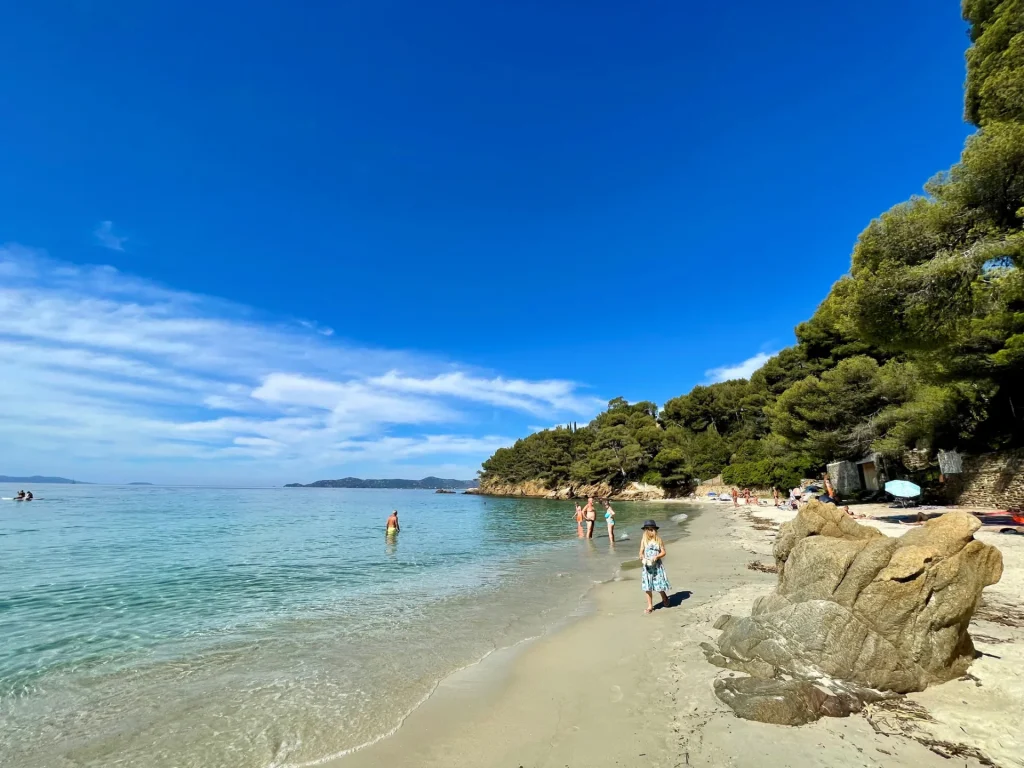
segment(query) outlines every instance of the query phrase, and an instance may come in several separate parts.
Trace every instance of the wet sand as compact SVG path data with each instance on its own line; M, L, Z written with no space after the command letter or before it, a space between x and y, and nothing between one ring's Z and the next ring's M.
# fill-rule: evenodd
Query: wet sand
M1008 618L1009 624L980 619L971 626L981 655L968 677L907 697L911 704L897 712L875 711L842 719L825 719L796 729L738 720L713 694L713 679L730 674L706 663L698 643L718 637L711 624L723 613L747 613L755 597L773 589L775 576L747 568L753 560L770 563L776 526L795 514L769 508L733 509L723 503L718 509L709 508L688 523L689 536L668 546L666 566L674 590L674 607L643 616L644 601L636 569L624 569L622 580L595 589L593 613L545 636L498 653L444 681L425 704L412 713L396 734L366 749L327 764L335 768L439 766L458 768L549 768L609 766L920 766L983 765L969 750L1001 766L1024 766L1021 724L1024 714L1024 622L1012 617L1024 617L1024 549L1021 538L984 532L978 536L1002 548L1007 568L1001 583L986 591L986 617ZM943 741L965 751L953 761L939 754ZM890 535L900 535L908 526L872 522ZM619 544L626 560L639 543Z

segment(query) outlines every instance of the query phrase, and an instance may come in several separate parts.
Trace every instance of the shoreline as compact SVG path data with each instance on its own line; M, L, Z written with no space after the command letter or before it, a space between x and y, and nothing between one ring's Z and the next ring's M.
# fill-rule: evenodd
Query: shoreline
M797 729L740 720L712 693L713 680L731 674L706 663L698 643L718 638L712 625L721 613L747 613L756 597L774 588L775 576L750 569L753 561L772 562L771 551L778 525L796 514L772 507L734 507L718 502L720 509L691 516L681 538L667 544L666 565L673 588L674 607L645 616L636 571L623 567L614 581L595 584L585 597L595 608L586 615L569 617L538 637L501 649L443 679L391 734L356 752L319 763L330 768L368 768L376 765L475 768L514 766L605 766L642 764L656 766L759 766L768 761L794 765L949 767L942 745L957 749L958 765L980 766L979 756L1003 768L1024 767L1024 736L1019 734L1019 713L1024 711L1024 620L1024 565L1024 541L984 530L977 536L1001 548L1007 565L1002 582L989 589L970 629L980 652L967 677L909 695L904 701L926 714L912 716L871 710L843 719L826 718ZM899 536L912 527L870 519L860 521Z
M634 628L638 638L643 638L645 618L665 617L692 596L690 591L673 583L672 599L676 608L656 610L651 617L643 616L644 600L631 556L639 541L625 540L617 575L610 580L597 582L581 598L581 605L589 603L589 611L568 616L540 635L496 651L440 681L432 695L406 717L403 726L364 749L321 763L328 768L370 768L374 766L455 766L460 767L541 764L538 757L521 756L518 732L509 742L503 742L510 721L532 733L552 720L565 721L559 701L537 702L533 692L539 687L559 689L559 696L588 698L601 692L601 681L607 673L600 657L606 652L607 627L598 627L599 640L587 642L596 624L617 626L623 609L641 620ZM694 513L676 528L670 520L661 523L667 547L674 551L693 539L693 524L704 516ZM601 716L591 735L614 732L614 712L608 720ZM600 745L583 764L598 765L609 746L598 740ZM628 687L625 680L610 687L614 699ZM587 681L586 692L562 684L567 681ZM631 752L620 757L620 764L629 764ZM567 668L577 670L579 675L567 674Z
M622 557L610 578L593 581L578 598L577 608L535 635L523 638L507 646L497 647L445 676L388 731L363 744L348 748L340 752L307 762L274 764L269 768L311 768L322 765L328 768L379 765L384 758L378 753L395 749L410 752L410 765L418 765L420 747L402 742L407 739L411 742L420 738L423 733L436 729L438 720L446 722L452 717L454 709L465 706L475 709L480 706L480 696L491 701L509 677L517 661L537 643L558 635L591 618L601 610L599 595L601 590L624 579L623 572L630 570L634 559L627 557L639 543L631 539L617 539ZM685 540L689 536L687 524L695 517L691 514L673 516L660 524L666 546ZM397 737L404 737L386 748L385 744ZM415 733L403 732L408 724ZM400 758L388 764L402 764ZM454 717L456 722L463 720L462 715ZM389 754L387 762L397 759ZM471 694L472 700L463 700Z

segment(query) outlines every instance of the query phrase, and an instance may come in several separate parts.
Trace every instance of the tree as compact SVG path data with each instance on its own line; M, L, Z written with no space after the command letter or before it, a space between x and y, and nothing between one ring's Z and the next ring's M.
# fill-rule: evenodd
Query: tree
M797 451L807 455L819 466L835 458L858 458L869 450L874 436L866 426L871 418L885 405L878 362L866 355L847 359L818 377L810 376L787 390L770 409L773 432L783 438Z
M685 428L695 432L702 432L708 429L713 429L720 435L724 436L738 428L743 419L743 398L749 393L749 382L745 380L731 380L706 386L700 385L693 388L689 394L672 399L665 403L661 416L663 422Z
M677 489L721 472L731 483L785 487L829 461L876 451L897 459L908 448L960 448L973 451L1024 445L1024 58L1024 0L962 0L963 17L971 24L965 104L966 116L980 128L966 143L958 163L926 183L923 194L896 206L869 223L854 245L849 275L837 281L811 318L796 327L797 344L775 355L748 379L695 386L689 393L669 400L661 412L649 401L632 404L618 397L585 428L537 433L497 452L484 463L483 476L510 480L541 479L548 483L605 481L616 485L643 478Z
M963 18L971 24L971 38L973 45L967 52L967 76L965 100L965 115L968 120L979 126L1002 121L1024 121L1024 0L963 0Z

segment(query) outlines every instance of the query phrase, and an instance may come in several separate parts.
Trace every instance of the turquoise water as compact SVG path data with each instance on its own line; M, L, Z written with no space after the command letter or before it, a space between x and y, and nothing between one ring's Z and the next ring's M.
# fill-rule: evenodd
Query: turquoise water
M575 611L592 583L612 577L621 560L634 556L638 520L680 513L680 507L617 504L618 531L632 533L633 541L610 547L600 520L593 542L576 540L571 503L437 494L421 491L306 489L191 489L150 487L38 486L33 503L0 502L0 763L14 767L111 766L256 768L307 765L369 743L391 732L444 676L500 648L539 634ZM398 508L403 532L392 542L382 532L390 509ZM18 488L0 484L0 497L12 497Z

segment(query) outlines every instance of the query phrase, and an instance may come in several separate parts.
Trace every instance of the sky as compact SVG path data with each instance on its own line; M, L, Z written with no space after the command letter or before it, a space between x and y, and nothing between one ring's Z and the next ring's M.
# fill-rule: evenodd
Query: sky
M966 31L956 2L871 0L848 4L736 2L403 2L384 0L333 3L42 1L5 5L0 20L0 475L47 474L94 481L266 485L344 476L472 478L491 451L545 426L590 419L614 396L663 402L701 383L744 376L785 345L847 267L855 239L875 215L921 191L928 178L955 162L969 129L961 117Z

